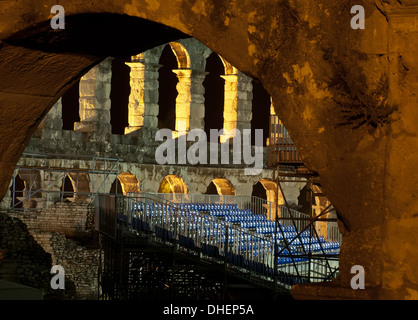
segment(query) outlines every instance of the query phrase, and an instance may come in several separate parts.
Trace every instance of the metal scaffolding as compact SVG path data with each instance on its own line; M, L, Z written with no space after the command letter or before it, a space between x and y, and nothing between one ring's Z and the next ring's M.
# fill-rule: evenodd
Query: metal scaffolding
M106 190L106 185L113 182L119 173L119 163L123 160L115 158L73 156L58 154L49 154L23 153L21 158L15 168L13 175L13 180L11 190L11 201L9 209L30 211L31 210L41 210L46 209L55 202L67 199L71 201L82 201L92 203L97 194ZM18 178L24 181L24 190L16 190L16 182ZM71 179L72 191L65 190L65 185L66 179ZM83 168L76 168L80 165L74 165L74 161L79 161L83 162ZM61 163L73 163L73 167L67 167ZM96 179L99 183L96 187Z

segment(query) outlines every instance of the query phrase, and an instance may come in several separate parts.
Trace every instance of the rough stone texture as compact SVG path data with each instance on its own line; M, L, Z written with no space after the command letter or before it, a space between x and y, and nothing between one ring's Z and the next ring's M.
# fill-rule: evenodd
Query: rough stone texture
M59 202L50 208L39 211L31 211L28 215L18 211L8 211L10 221L18 221L23 227L19 230L8 228L7 223L0 224L2 228L15 233L15 237L30 237L32 242L49 257L43 262L49 265L48 273L52 265L61 265L65 271L66 286L64 299L97 299L98 290L97 275L99 264L99 253L97 237L94 231L94 207L81 203ZM45 287L49 293L53 293L56 295L45 298L61 297L48 286L52 275L36 271L40 274L34 277L47 277ZM9 274L19 278L27 275L20 270L9 270ZM27 264L33 259L34 266L38 263L36 251L27 257ZM8 249L9 255L21 255L19 247L12 247ZM32 283L30 278L21 283L28 285ZM10 240L5 243L10 244Z
M320 174L323 188L339 212L348 232L343 241L338 285L349 290L350 270L353 264L363 265L366 271L366 286L373 297L402 299L417 297L418 274L413 271L418 261L416 228L417 224L418 199L413 194L418 180L417 159L418 152L416 79L417 5L416 0L362 0L358 1L252 0L228 2L211 1L165 0L121 2L116 0L83 2L69 0L60 2L66 9L66 15L73 15L85 23L80 14L107 12L143 18L172 27L203 42L243 72L260 79L273 98L277 113L294 139L307 165ZM98 32L105 24L98 19L97 28L82 26L74 47L74 40L65 37L65 32L48 32L49 12L55 1L35 2L27 0L16 2L0 2L0 80L1 131L0 138L0 177L3 196L14 167L30 136L45 114L71 84L93 65L116 50L140 49L138 43L125 43L114 36L103 42ZM364 5L366 12L366 30L355 30L350 27L350 8L355 4ZM307 286L297 286L294 291L295 296L311 297L341 295L324 287L319 292ZM181 35L169 30L166 35L156 26L156 42L165 36L164 42ZM115 33L121 35L123 30L135 30L122 24L136 21L124 16ZM353 297L364 298L364 291L349 292ZM142 45L151 47L150 40L146 38ZM51 52L39 51L35 48L51 48ZM71 50L82 54L70 54ZM26 27L35 27L29 32Z
M90 215L94 215L94 207L89 204L66 202L58 202L51 207L38 211L32 210L27 214L20 212L16 212L10 215L18 218L26 224L27 228L32 231L47 232L53 232L60 233L66 236L81 238L91 236L91 226L88 219Z
M44 299L71 299L75 297L75 293L73 283L68 277L65 282L66 290L55 290L51 289L50 282L52 276L50 272L52 266L55 264L50 254L45 246L41 246L26 226L20 219L11 217L5 213L0 213L0 279L15 282L24 285L42 290L44 295Z

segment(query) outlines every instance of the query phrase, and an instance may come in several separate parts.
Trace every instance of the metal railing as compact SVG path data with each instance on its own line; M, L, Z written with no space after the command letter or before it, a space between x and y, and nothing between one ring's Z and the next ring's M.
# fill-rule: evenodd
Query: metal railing
M157 200L157 201L162 199L177 204L189 204L193 203L208 204L236 204L238 209L251 210L253 214L266 216L270 220L274 220L276 212L276 203L254 196L213 195L201 194L184 194L162 193L155 193L143 192L142 195L146 195ZM283 225L295 225L296 229L301 230L305 228L311 219L308 215L293 209L287 207L283 205L279 205L277 214ZM342 240L342 235L339 229L336 219L333 221L315 221L315 227L322 236L328 241L337 241L340 245ZM128 196L136 196L137 194L128 193Z
M269 149L269 166L274 166L278 163L285 163L302 164L303 162L295 145L293 141L288 132L280 120L277 115L271 115L270 120Z
M11 192L11 200L10 209L28 211L48 209L53 204L58 201L63 201L68 198L72 201L93 201L96 195L106 189L106 184L110 184L114 181L109 178L115 178L118 174L118 166L122 159L98 157L78 156L76 160L84 160L86 167L82 169L72 168L65 168L58 166L54 167L54 161L58 159L59 161L74 160L73 156L66 155L50 154L23 153L21 158L14 171ZM79 190L79 174L88 174L89 179L89 192L83 192ZM28 179L24 181L26 187L22 190L16 189L16 177L22 173L31 171ZM75 175L75 179L72 183L74 189L72 192L64 190L64 182L66 177L71 174ZM61 191L53 190L58 183L62 184ZM94 186L99 183L98 187Z
M339 244L327 242L315 232L313 219L300 218L289 224L290 218L279 218L276 227L275 233L267 235L260 234L253 231L212 216L208 214L182 208L181 204L168 201L161 198L154 194L138 194L127 198L123 209L117 209L119 221L124 222L133 233L140 232L145 232L160 240L172 243L182 249L187 250L204 258L214 260L224 264L229 268L246 275L262 278L273 283L279 283L286 288L290 288L295 283L325 281L334 277L338 271L338 264Z

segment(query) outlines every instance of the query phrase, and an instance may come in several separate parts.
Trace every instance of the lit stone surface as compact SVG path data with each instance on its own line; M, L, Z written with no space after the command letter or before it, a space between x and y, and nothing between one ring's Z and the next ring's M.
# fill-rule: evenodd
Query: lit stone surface
M112 13L148 19L177 29L198 39L248 75L258 78L273 97L276 111L293 138L308 167L320 174L323 188L338 211L348 230L344 237L341 258L340 278L331 285L295 286L293 296L303 298L388 298L401 299L415 297L418 275L414 270L418 262L418 252L414 249L418 243L416 215L418 200L414 193L418 179L417 91L416 48L418 44L415 1L360 1L367 13L366 30L354 31L350 26L352 0L295 1L251 0L221 3L210 1L191 6L189 1L183 0L143 1L124 3L116 0L104 1L93 0L86 4L70 0L62 2L68 16L83 13ZM43 35L50 18L49 9L56 3L52 1L36 2L24 0L14 3L5 2L0 5L0 93L0 127L0 163L1 195L6 193L13 169L36 127L73 81L114 50L127 51L138 42L130 38L130 44L124 47L114 37L104 42L99 33L94 37L85 29L75 38L84 45L74 48L71 39L61 39L56 51L40 51L36 47L53 47L56 42L45 43L42 36L33 40L26 38L27 32L16 34L30 26ZM351 265L362 264L366 271L366 291L350 289ZM93 111L88 117L108 119L107 115L99 116ZM84 125L77 129L89 132L95 127ZM163 42L174 41L172 33ZM103 97L109 90L102 86ZM99 29L107 24L98 21ZM44 21L44 29L38 26ZM98 136L107 131L105 127ZM68 53L73 50L81 54Z

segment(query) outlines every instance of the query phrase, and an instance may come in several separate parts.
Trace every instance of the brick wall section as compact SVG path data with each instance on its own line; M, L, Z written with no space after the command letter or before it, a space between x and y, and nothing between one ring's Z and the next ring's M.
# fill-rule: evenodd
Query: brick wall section
M88 203L58 202L54 205L41 211L32 210L29 214L15 211L10 213L10 215L21 219L25 222L29 229L39 231L46 231L62 233L69 237L82 237L90 235L92 231L92 215L94 218L94 209Z
M69 289L65 292L59 292L51 289L50 282L52 276L50 272L52 265L51 255L35 240L24 223L19 219L11 217L5 213L0 212L0 279L6 280L39 289L43 290L45 299L52 298L52 299L61 298L66 299L71 298L74 294L70 281L65 282Z
M47 269L48 287L51 276L49 272L52 265L62 265L65 271L66 285L65 291L67 291L67 281L69 285L69 292L73 295L65 298L86 299L97 299L97 292L98 288L97 277L100 256L96 234L94 231L94 208L88 204L84 203L60 202L47 209L42 211L32 211L29 213L14 211L9 213L15 220L19 220L26 230L32 237L32 241L48 255L49 266Z

